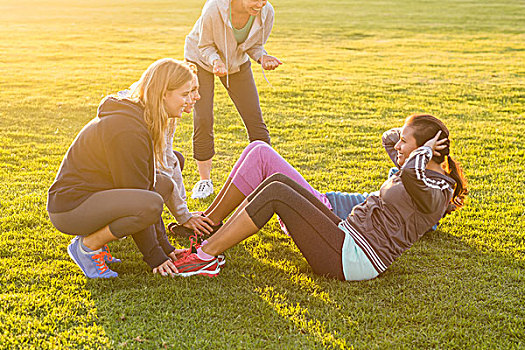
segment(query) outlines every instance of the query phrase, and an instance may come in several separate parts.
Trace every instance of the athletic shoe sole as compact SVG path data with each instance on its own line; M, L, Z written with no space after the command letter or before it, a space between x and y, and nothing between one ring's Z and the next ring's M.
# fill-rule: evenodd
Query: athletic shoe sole
M211 260L209 264L199 270L186 272L178 272L176 275L183 277L188 277L196 275L202 275L210 277L214 277L218 275L221 269L218 263L216 269L212 271L202 271L205 269L215 264L216 262L214 258L213 260Z
M191 199L202 199L206 198L210 196L214 193L213 185L210 186L208 188L212 190L210 191L195 191L195 186L194 189L192 191Z
M74 255L72 251L71 250L71 245L68 245L67 249L68 253L68 254L73 261L74 261L84 274L85 276L89 278L89 277L82 267L79 263L77 259Z

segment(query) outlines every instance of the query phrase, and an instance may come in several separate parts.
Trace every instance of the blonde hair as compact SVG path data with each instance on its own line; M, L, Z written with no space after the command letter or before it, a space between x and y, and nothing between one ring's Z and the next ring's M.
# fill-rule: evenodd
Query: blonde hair
M172 137L175 131L178 122L177 118L170 118L168 124L167 136ZM185 60L184 63L186 63L190 69L193 74L192 78L198 79L197 76L197 66L193 63Z
M168 128L168 115L165 108L164 97L166 92L178 89L193 78L193 73L191 68L186 62L180 61L170 58L164 58L156 61L147 68L134 88L131 94L131 99L141 104L144 108L144 119L153 142L153 147L155 159L164 168L164 155L166 144L166 132Z

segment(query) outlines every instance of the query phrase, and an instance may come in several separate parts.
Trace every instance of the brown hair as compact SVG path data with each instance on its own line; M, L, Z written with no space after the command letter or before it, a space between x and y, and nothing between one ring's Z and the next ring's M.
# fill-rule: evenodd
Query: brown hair
M442 130L439 139L447 139L449 140L445 143L447 147L442 150L438 151L441 154L438 156L434 155L432 159L439 164L445 163L442 165L446 173L456 181L456 183L452 199L452 203L458 208L463 207L465 196L468 194L466 177L465 179L462 169L459 163L450 156L450 134L448 129L440 119L428 114L415 114L408 117L405 121L405 125L414 129L414 137L418 146L421 146L436 135L438 131Z

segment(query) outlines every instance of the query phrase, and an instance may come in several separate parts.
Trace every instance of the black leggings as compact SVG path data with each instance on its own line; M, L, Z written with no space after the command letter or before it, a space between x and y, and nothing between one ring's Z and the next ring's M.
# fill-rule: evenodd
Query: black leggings
M242 119L248 133L249 141L262 140L270 145L270 135L262 115L259 98L252 71L250 61L248 60L240 66L240 71L229 75L229 87L227 91L231 99L234 103ZM195 103L193 114L193 123L194 127L193 140L193 146L194 158L200 161L204 161L212 158L215 154L214 141L214 133L213 129L214 119L213 109L215 78L213 74L198 66L197 74L200 87L199 88L201 99ZM220 78L222 85L226 87L226 76Z
M278 214L286 226L292 238L316 274L332 277L341 280L345 280L342 265L342 248L345 236L344 232L337 226L341 220L310 192L285 175L281 174L274 174L261 183L247 198L248 202L245 210L256 226L260 229L270 220L274 213Z

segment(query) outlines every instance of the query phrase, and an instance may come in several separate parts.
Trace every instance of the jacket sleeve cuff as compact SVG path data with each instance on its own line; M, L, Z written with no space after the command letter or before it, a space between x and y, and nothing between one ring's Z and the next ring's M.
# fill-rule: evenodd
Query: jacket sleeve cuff
M211 54L208 58L208 62L210 66L213 66L213 62L216 60L220 60L220 57L218 53L215 53Z
M265 55L269 55L268 54L263 48L263 50L259 49L253 50L253 49L247 52L250 57L256 62L260 64L262 62L259 62L261 58Z
M160 265L166 261L170 259L169 258L162 248L159 246L157 246L150 250L150 254L146 255L144 255L143 259L152 269Z

